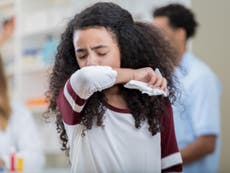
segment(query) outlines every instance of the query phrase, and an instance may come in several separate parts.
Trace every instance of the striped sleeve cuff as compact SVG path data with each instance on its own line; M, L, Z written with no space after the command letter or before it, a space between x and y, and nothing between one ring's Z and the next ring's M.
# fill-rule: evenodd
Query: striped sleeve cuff
M64 94L66 99L70 105L73 110L74 111L80 113L84 107L86 102L87 101L83 99L78 96L73 89L70 83L70 80L68 80L64 88Z
M162 158L161 162L161 166L162 170L172 167L179 164L182 164L182 160L180 152L179 152L172 154L163 158Z

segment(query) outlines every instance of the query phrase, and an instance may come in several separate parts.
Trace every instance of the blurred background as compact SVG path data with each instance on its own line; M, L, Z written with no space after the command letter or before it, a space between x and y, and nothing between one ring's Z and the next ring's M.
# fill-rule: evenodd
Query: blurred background
M60 151L60 147L53 119L49 123L45 123L42 114L46 109L47 105L44 94L48 86L48 75L53 62L53 55L55 54L56 48L59 42L60 36L71 17L82 9L97 1L95 0L29 0L0 0L0 26L6 20L13 16L15 17L15 30L12 36L0 49L4 62L10 87L10 94L13 99L25 103L31 111L39 126L43 138L46 155L46 167L67 170L68 164L68 160L63 152ZM179 2L191 8L195 13L200 25L196 36L189 45L193 52L210 66L220 79L223 87L221 109L222 143L220 166L220 173L228 172L230 169L229 159L230 161L230 139L229 134L230 128L229 124L230 118L228 115L230 108L228 104L230 100L230 84L227 70L230 65L229 40L230 22L228 18L230 15L230 1L226 0L179 0L175 1L163 0L110 0L119 4L130 11L136 19L151 22L152 20L152 10L157 7L173 2Z

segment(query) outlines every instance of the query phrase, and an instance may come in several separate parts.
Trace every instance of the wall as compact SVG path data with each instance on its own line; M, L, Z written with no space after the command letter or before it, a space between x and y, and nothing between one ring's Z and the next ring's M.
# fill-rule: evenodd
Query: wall
M229 33L230 29L230 22L229 18L230 14L230 1L226 0L192 0L192 8L195 12L197 16L200 26L199 30L195 39L193 40L192 45L193 52L201 58L210 65L210 66L215 72L219 77L222 83L223 90L222 91L221 120L222 118L222 147L220 165L220 173L224 173L230 170L229 158L230 160L230 152L229 148L230 144L230 137L229 132L230 128L229 124L230 120L229 111L230 113L230 108L229 103L230 99L230 83L228 75L229 73L228 71L230 63L229 51L230 51L229 43L230 37Z

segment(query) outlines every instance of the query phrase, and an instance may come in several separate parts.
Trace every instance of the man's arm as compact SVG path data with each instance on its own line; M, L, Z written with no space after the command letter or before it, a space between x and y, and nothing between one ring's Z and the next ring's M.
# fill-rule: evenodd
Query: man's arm
M214 152L216 144L216 135L204 135L199 137L194 141L193 142L182 149L181 148L181 152L183 163L184 164L188 164L201 158L205 156Z
M215 76L211 73L205 73L199 77L191 88L191 93L188 97L192 98L189 104L191 111L191 121L196 138L189 144L183 148L181 150L183 161L186 164L190 163L208 155L214 152L217 148L217 139L219 138L220 130L220 96L221 90L219 82Z

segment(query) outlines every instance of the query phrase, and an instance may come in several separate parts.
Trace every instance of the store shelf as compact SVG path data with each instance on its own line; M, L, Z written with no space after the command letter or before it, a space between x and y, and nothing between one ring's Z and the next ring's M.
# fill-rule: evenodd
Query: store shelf
M70 6L64 7L66 6L61 7L59 6L55 7L55 6L48 9L44 9L33 13L29 15L27 15L23 14L22 18L23 18L21 27L22 33L22 38L24 37L28 37L36 35L44 35L49 34L56 33L60 34L64 29L66 25L66 24L69 20L69 17L72 16L71 10L72 11L73 11Z
M22 32L22 37L25 38L37 36L42 36L50 34L59 34L63 32L65 27L65 25L61 25L49 26L49 25L46 27L38 28L36 27L32 28L29 30L24 30L23 34Z
M26 64L21 67L22 68L21 73L22 71L22 75L30 74L39 73L48 73L51 68L51 67L41 64Z
M29 108L33 114L42 114L46 112L47 110L48 105L44 104L46 105L42 105L30 106Z

